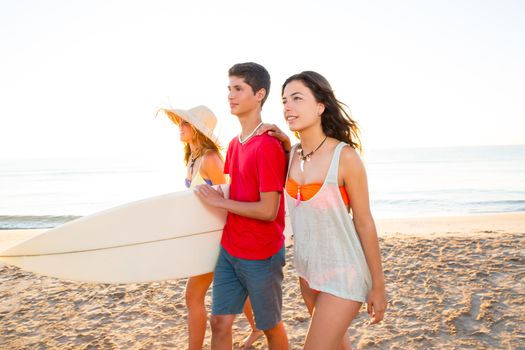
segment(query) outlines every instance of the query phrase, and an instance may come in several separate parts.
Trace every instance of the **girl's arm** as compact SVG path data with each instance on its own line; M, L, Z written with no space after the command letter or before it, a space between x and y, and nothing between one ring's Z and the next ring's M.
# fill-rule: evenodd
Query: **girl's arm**
M368 312L372 317L371 324L380 322L383 318L387 303L386 297L384 276L382 267L380 249L375 224L370 210L367 178L364 166L357 152L353 149L349 147L344 147L341 154L339 178L342 178L346 190L349 195L354 224L362 245L367 263L372 277L372 288L368 296Z

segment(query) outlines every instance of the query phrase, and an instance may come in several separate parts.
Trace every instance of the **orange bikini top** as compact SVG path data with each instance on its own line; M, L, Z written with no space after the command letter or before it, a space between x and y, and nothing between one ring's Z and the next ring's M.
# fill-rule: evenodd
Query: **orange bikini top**
M310 199L319 191L323 184L314 183L310 184L300 185L294 180L290 178L288 178L285 185L285 188L288 194L293 198L297 198L299 197L301 201L305 201ZM344 186L340 186L339 189L343 200L346 205L349 205L350 200L348 195Z

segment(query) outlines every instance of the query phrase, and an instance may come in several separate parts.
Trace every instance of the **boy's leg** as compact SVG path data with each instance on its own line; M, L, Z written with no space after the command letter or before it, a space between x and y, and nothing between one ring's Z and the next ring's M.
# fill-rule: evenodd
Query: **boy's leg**
M268 340L269 350L288 350L288 341L286 332L282 321L279 321L277 325L273 328L269 330L265 330L264 332Z
M210 323L211 323L212 334L211 341L211 349L216 350L220 350L224 349L231 350L232 348L232 326L236 315L212 315Z
M237 270L247 289L251 302L257 328L263 330L268 340L269 349L287 349L288 345L286 333L281 319L283 267L285 264L284 247L274 255L268 259L260 260L241 260L242 263Z
M235 267L237 259L228 254L222 247L216 265L213 282L212 307L212 315L211 319L212 337L211 347L213 350L224 349L232 349L232 325L236 315L242 312L247 296L247 292L236 274Z

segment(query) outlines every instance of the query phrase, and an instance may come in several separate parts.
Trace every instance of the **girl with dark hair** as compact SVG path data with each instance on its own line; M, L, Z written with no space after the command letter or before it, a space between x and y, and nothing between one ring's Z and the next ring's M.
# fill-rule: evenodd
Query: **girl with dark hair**
M371 318L370 324L381 322L387 304L380 252L375 224L370 210L366 172L359 155L361 148L358 126L342 103L337 100L328 81L317 72L307 71L289 77L282 86L282 100L284 108L284 116L289 127L300 139L300 143L292 147L289 138L275 126L267 125L260 132L268 131L282 141L285 151L290 152L288 172L285 191L294 234L294 260L304 301L312 317L305 342L304 349L351 349L347 329L365 301Z

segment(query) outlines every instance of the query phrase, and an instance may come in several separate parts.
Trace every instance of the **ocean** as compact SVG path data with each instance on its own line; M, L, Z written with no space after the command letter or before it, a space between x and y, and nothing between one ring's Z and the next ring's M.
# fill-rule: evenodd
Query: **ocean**
M525 211L525 145L513 146L491 146L435 148L409 148L366 150L363 156L368 175L371 207L375 218L387 218L460 215ZM129 202L184 189L184 171L181 155L172 159L130 158L81 158L0 160L0 229L41 228L50 228L70 220Z

